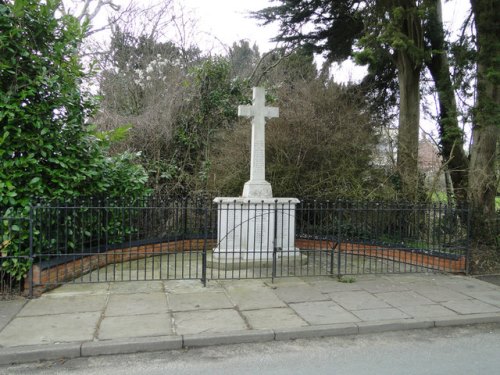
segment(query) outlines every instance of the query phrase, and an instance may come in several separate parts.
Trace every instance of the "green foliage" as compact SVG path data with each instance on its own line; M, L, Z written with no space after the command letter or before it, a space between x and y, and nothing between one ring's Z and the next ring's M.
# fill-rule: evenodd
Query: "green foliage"
M246 87L244 82L240 79L230 79L231 68L228 59L221 57L214 58L208 58L199 65L193 68L194 86L196 90L197 96L194 101L199 101L199 113L195 120L199 123L194 126L203 126L213 128L226 128L232 126L237 117L237 103L249 101L244 94Z
M94 130L93 135L101 142L101 146L110 147L113 143L125 141L129 135L130 130L132 129L132 125L123 125L111 130L103 131Z
M356 40L362 36L365 28L363 17L363 9L369 7L364 0L344 0L328 1L316 0L312 1L298 0L281 0L279 5L269 7L255 13L256 18L262 19L266 23L279 22L280 31L274 39L293 46L303 45L309 52L325 53L328 59L334 61L342 61L352 55ZM313 27L300 27L310 21Z
M18 219L5 219L5 218L0 221L0 269L5 271L18 281L27 275L31 264L28 259L24 258L25 259L16 258L15 255L19 255L19 248L25 246L29 240L29 224L28 220ZM22 255L27 255L26 253Z
M352 283L356 282L356 278L351 276L339 275L338 277L338 281L342 283Z
M343 87L334 83L327 75L318 75L311 55L300 51L284 59L265 76L265 83L268 87L268 104L280 107L280 118L270 120L266 126L266 179L272 184L274 196L314 197L318 199L359 198L379 199L393 196L392 186L386 182L385 172L371 164L378 140L377 129L379 125L370 115L362 94L352 86ZM251 127L248 121L242 121L239 125L220 134L219 145L212 155L212 164L209 188L225 196L239 196L249 176L250 142ZM270 61L264 61L261 65L273 64L280 59L270 55Z
M59 1L17 0L0 4L0 115L0 215L26 215L34 198L62 199L105 194L113 197L120 196L136 197L146 193L144 186L146 175L142 168L133 163L134 155L128 154L112 157L106 155L103 145L89 130L86 122L96 109L96 100L82 88L81 83L85 75L79 62L78 49L84 31L77 20L70 16L56 16ZM20 260L12 260L2 267L18 279L23 275L27 265ZM7 251L12 255L27 255L26 238L17 237L15 246L10 246Z
M249 102L248 95L249 91L248 84L244 81L238 78L231 79L231 69L228 59L222 57L206 58L201 64L193 67L190 74L190 84L193 91L193 96L189 102L188 110L180 115L174 144L176 149L176 157L175 164L179 166L178 171L188 172L183 174L184 182L179 191L173 194L184 193L189 191L206 189L211 162L211 152L212 146L220 132L233 128L237 118L237 105Z

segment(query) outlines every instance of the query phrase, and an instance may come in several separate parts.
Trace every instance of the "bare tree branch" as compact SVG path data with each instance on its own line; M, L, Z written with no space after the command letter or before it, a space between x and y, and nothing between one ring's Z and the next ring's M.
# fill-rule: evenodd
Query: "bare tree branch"
M273 64L268 67L262 72L257 80L256 80L255 84L257 87L263 77L269 72L273 69L277 67L283 60L287 58L291 55L296 51L296 48L292 48L287 52L283 54L284 55L280 57L277 62ZM257 64L256 64L255 68L249 78L249 81L252 82L260 66L265 59L272 54L277 52L278 49L274 49L263 54L261 58Z

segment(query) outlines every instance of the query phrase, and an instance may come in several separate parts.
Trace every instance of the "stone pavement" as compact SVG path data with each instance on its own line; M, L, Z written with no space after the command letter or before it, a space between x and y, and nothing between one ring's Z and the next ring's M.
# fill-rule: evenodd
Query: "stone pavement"
M500 287L474 278L439 274L408 274L404 275L357 275L353 283L346 283L327 277L277 279L273 284L270 279L210 281L205 289L199 281L143 281L88 284L68 284L32 300L0 301L0 364L14 363L85 356L167 350L199 346L240 343L338 335L346 335L456 325L487 323L500 323Z

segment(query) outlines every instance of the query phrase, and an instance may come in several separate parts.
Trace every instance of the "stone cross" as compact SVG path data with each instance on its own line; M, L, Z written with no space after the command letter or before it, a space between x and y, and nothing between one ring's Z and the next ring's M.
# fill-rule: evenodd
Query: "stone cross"
M250 180L245 184L243 192L243 197L248 198L267 198L272 197L272 190L271 186L265 179L265 118L275 118L279 116L279 109L276 107L265 107L265 89L260 87L253 87L253 105L242 105L238 106L238 116L248 117L252 117L251 155L250 174Z

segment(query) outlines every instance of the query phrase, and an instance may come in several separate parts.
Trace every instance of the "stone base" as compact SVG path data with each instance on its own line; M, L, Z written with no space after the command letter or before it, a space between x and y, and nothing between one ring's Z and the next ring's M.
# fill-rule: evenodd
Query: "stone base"
M268 258L267 254L249 254L249 256L237 256L232 256L236 254L222 253L218 253L210 251L207 254L207 268L223 270L234 270L271 268L273 264L272 252ZM279 268L282 262L291 265L299 266L306 265L308 261L307 255L300 253L297 248L295 252L277 252L276 262ZM262 257L258 255L263 255Z
M218 262L240 263L253 261L264 262L272 261L273 248L277 247L283 254L290 255L297 252L295 245L295 206L299 201L294 198L244 198L240 197L234 198L225 197L213 199L218 206L218 221L217 244L214 250L214 256L218 257Z
M249 180L244 185L242 197L245 198L259 197L259 199L264 198L272 198L272 188L270 183L264 180L260 181L255 181Z

